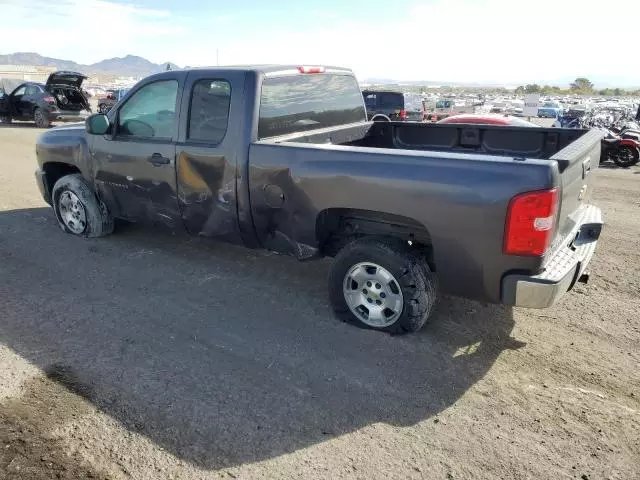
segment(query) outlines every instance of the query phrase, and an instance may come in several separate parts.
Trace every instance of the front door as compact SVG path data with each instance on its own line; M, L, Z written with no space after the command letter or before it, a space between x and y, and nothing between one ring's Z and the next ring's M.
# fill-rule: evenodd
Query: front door
M12 111L12 116L17 119L26 119L30 117L29 112L27 112L26 103L24 99L26 95L27 85L23 85L16 89L10 96L10 100Z
M96 187L100 196L114 216L133 221L165 226L173 230L181 226L176 189L176 147L178 108L178 98L183 76L177 72L174 76L157 81L141 84L125 103L109 114L112 125L110 134L103 136L93 136L91 146L95 167L94 174Z

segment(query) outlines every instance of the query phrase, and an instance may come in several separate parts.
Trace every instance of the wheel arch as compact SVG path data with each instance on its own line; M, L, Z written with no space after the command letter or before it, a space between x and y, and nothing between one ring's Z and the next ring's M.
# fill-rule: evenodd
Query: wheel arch
M42 171L46 174L44 175L49 203L51 203L51 196L55 183L64 176L77 173L82 173L78 167L69 163L59 162L55 162L47 162L42 165Z
M375 114L371 119L371 121L375 122L378 121L390 122L391 120L387 115L381 114Z
M328 208L318 213L316 220L316 236L320 251L326 256L335 256L340 249L354 239L369 236L396 238L406 242L423 252L432 271L436 272L436 267L433 254L433 244L431 234L425 225L412 218L386 212L358 209L336 208Z

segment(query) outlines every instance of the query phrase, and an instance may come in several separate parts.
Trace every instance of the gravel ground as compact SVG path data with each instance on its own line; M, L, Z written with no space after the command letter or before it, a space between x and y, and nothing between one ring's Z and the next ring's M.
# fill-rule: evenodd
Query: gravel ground
M333 318L324 292L329 263L300 264L287 257L122 225L114 236L89 241L62 234L39 195L33 178L36 129L26 124L0 128L0 456L0 479L207 479L211 478L512 479L640 479L640 269L640 169L599 169L595 200L604 210L606 227L594 258L590 285L579 285L555 307L542 311L499 307L443 297L430 325L416 335L396 337L360 330L341 323Z

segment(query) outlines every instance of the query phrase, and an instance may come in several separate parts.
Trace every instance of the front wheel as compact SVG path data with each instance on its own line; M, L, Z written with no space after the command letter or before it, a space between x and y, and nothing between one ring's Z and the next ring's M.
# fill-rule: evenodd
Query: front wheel
M360 327L394 333L414 332L420 330L428 318L436 301L437 291L436 279L423 256L403 241L380 237L367 237L352 242L342 249L335 258L329 281L329 290L331 303L336 314L341 319Z
M83 237L100 237L112 233L114 226L113 218L107 210L105 205L100 201L80 174L70 174L59 179L55 184L52 191L52 203L60 228L67 233Z
M640 161L640 150L632 147L623 145L616 152L615 156L612 157L613 161L617 166L625 168L630 167L636 164Z

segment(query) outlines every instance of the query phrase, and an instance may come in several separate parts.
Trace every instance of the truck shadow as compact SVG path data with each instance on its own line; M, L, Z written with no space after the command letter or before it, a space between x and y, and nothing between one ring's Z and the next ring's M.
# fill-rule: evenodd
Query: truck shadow
M418 334L399 337L361 330L335 320L325 297L329 261L306 264L265 252L248 250L203 239L164 235L135 226L121 228L119 234L103 239L85 240L62 234L48 208L0 212L0 327L0 340L19 355L40 367L51 379L90 402L131 431L144 436L177 457L206 469L217 469L276 457L381 422L404 427L429 419L450 406L487 373L502 351L524 346L509 335L514 325L512 309L443 297L429 325Z

